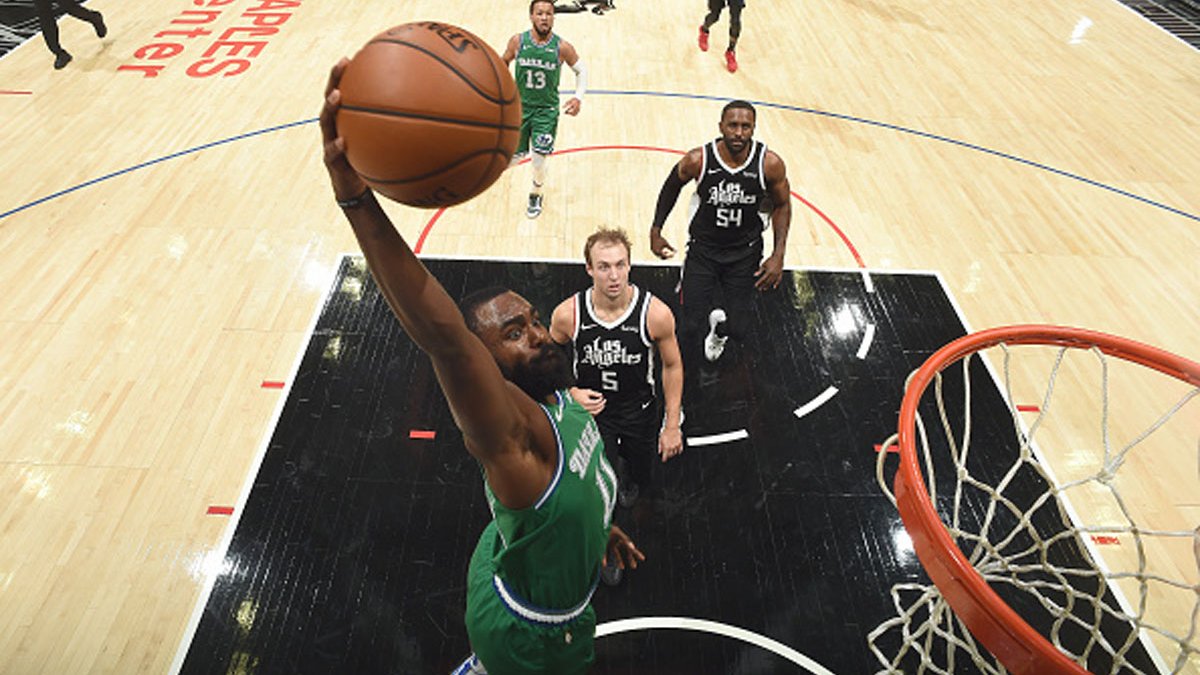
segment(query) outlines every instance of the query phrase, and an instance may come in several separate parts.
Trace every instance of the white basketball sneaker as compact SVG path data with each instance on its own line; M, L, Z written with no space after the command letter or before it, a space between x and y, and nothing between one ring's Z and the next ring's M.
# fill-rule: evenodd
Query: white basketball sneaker
M709 318L710 330L704 341L704 348L705 356L709 362L713 362L717 361L723 353L728 337L722 337L717 335L716 330L717 326L726 321L726 314L724 310L720 308L712 309Z
M543 195L530 192L526 215L528 218L533 219L538 217L543 212Z

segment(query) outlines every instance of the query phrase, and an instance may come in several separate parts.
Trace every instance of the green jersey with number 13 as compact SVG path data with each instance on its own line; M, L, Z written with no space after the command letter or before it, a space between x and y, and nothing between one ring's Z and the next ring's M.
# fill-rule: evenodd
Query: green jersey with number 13
M520 45L515 58L515 78L524 108L558 108L558 91L561 68L559 51L561 42L559 36L552 33L547 43L538 45L534 40L532 31L526 31L520 35Z

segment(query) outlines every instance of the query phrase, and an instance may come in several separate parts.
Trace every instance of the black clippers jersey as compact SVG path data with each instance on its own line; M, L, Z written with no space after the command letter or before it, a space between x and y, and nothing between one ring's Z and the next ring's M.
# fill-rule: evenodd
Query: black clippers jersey
M644 407L654 397L654 350L647 326L647 318L651 295L632 284L633 296L629 306L621 317L610 323L603 322L596 317L589 289L577 293L575 305L574 368L578 386L601 392L607 400L606 408L615 407L621 410Z
M767 195L766 182L764 172L765 144L752 140L751 150L744 164L738 167L728 167L717 153L717 139L704 146L703 161L697 187L690 206L689 239L710 248L725 249L743 248L762 241L762 234L766 221L758 209Z

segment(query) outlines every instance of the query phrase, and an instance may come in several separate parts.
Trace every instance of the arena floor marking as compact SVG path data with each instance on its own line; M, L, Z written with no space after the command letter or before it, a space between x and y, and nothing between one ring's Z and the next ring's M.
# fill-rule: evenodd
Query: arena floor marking
M797 408L794 412L797 418L802 418L817 409L822 405L832 399L840 391L837 387L830 385L820 394L808 402Z
M814 660L783 644L770 638L748 630L713 621L683 617L663 617L639 617L608 622L597 625L595 635L597 639L612 635L634 631L660 629L688 630L727 637L754 645L776 654L807 670L814 675L835 675L827 669Z
M828 117L835 119L868 125L913 135L918 137L950 144L1012 161L1088 184L1193 220L1200 221L1200 216L1095 180L1014 155L967 142L898 125L845 114L767 101L753 100L752 103L763 107ZM309 118L255 131L248 132L187 149L116 171L51 194L28 203L0 213L0 220L36 205L102 181L164 161L219 145L292 127L316 122L318 118ZM628 96L650 96L723 102L731 100L727 97L667 92L610 90L595 90L588 93L595 95Z
M749 435L746 429L739 429L737 430L723 433L692 437L687 437L687 445L690 447L695 447L720 444L748 438Z
M224 563L258 475L268 451L271 440L275 433L303 362L308 341L313 336L328 299L336 290L332 283L328 283L321 301L314 309L305 332L306 340L297 348L290 371L280 390L282 394L278 399L268 422L264 427L260 441L242 482L236 502L231 508L230 517L216 545L205 555L205 561L195 570L201 585L199 593L168 672L172 675L179 673L218 577L227 571ZM343 253L337 257L339 261L352 254Z
M654 146L634 145L596 145L570 148L553 152L550 156L573 154L583 152L615 150L630 150L666 153L679 156L686 155L685 151ZM828 216L811 202L795 191L790 191L791 195L811 210L833 230L843 242L856 262L859 268L865 268L865 264L856 248L842 229ZM423 229L413 249L415 253L419 254L431 229L448 207L442 207L432 216ZM517 162L517 166L527 164L530 160L526 157Z
M862 343L856 353L856 357L861 360L865 359L875 336L876 328L875 324L870 323L866 325Z
M949 144L999 157L1091 185L1200 222L1200 215L1193 214L1089 178L1015 155L968 142L898 125L845 114L804 107L759 100L748 100L752 104L766 108L797 112L879 127ZM708 95L629 90L593 90L589 94L684 98L725 102L733 99Z
M214 147L298 126L316 122L318 118L311 118L244 133L175 152L97 177L71 187L66 188L4 212L0 212L0 220L43 203L66 195L84 188L142 169L167 161L195 153Z

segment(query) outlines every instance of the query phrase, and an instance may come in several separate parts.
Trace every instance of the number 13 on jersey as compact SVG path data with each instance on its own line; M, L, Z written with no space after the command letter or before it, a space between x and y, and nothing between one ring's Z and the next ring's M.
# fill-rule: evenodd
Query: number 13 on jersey
M531 69L526 71L526 89L544 89L546 86L546 75L544 71Z

